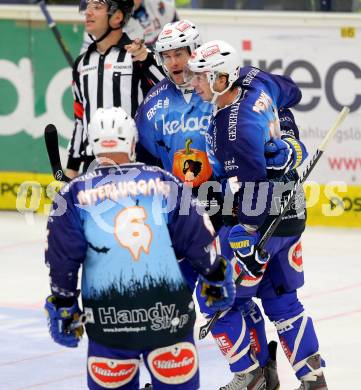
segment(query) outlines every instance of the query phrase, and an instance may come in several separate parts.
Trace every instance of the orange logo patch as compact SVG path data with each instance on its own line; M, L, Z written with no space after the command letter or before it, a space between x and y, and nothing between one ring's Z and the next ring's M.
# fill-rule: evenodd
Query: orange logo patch
M303 272L302 250L302 246L301 241L298 241L290 248L288 254L288 258L290 266L298 272Z
M160 382L168 384L181 384L190 380L195 374L198 368L198 359L194 345L188 342L184 342L182 343L178 343L172 346L157 349L151 352L148 356L148 364L152 373Z
M139 363L137 359L122 360L110 359L92 356L88 358L88 370L91 377L97 384L105 388L111 389L120 387L130 382L134 377L138 369Z

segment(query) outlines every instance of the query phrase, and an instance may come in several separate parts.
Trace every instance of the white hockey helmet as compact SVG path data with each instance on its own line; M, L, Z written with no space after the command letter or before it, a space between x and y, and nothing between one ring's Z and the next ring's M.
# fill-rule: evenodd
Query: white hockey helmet
M240 67L240 59L234 47L224 41L218 40L214 40L206 43L197 48L192 54L188 62L185 73L185 77L186 81L190 81L194 73L205 73L206 75L212 92L215 96L214 100L218 96L223 94L230 89L234 82L238 79L238 75ZM213 86L215 81L220 74L228 74L228 86L223 92L215 92Z
M131 117L122 107L113 107L108 109L100 108L97 109L94 114L89 125L89 140L93 150L94 155L96 156L102 153L113 153L120 152L127 153L130 161L135 161L135 145L138 139L138 134L134 120Z
M198 30L195 25L191 21L187 20L179 20L179 21L168 23L164 26L158 37L154 47L155 53L155 57L158 65L163 67L163 69L169 77L169 73L167 69L164 65L163 58L161 54L164 51L176 49L186 47L184 48L189 48L190 55L195 49L201 45L200 35Z

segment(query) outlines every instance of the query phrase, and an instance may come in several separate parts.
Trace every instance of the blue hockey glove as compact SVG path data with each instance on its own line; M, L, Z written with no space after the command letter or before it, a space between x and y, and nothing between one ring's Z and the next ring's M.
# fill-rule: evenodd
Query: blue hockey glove
M281 139L272 139L265 144L265 153L267 169L270 170L275 170L284 173L291 169L297 168L304 160L307 156L306 150L303 144L299 141L291 137L285 137Z
M248 232L243 225L238 224L238 225L233 226L229 234L228 238L230 245L233 250L235 255L243 270L250 276L256 278L263 274L265 270L265 266L270 258L269 254L263 250L261 255L255 248L260 239L260 234L258 231L252 232Z
M79 326L72 330L68 330L69 326L73 323L79 320L81 312L78 305L77 301L70 307L58 307L56 302L57 298L51 294L46 299L44 308L47 316L49 332L53 340L60 345L73 348L77 347L79 342L81 339L84 332L83 326Z
M233 278L233 271L231 263L227 259L222 256L219 256L220 261L218 269L210 275L206 277L200 274L196 292L201 311L208 314L213 314L217 312L229 309L234 303L236 292L235 284Z

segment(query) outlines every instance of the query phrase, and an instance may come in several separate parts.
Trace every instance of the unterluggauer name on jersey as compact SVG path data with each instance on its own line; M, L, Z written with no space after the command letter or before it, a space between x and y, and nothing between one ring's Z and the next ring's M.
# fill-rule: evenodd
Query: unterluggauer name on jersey
M116 201L120 198L131 196L143 195L144 196L162 195L165 197L169 196L171 189L170 184L158 178L155 179L132 181L126 181L115 183L109 183L90 189L82 190L77 194L77 198L80 205L90 205L94 204L98 201L102 201L108 199Z

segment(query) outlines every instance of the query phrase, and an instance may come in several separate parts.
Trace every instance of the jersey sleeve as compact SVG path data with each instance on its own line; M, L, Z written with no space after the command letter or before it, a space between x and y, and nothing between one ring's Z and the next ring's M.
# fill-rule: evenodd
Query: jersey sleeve
M288 108L293 107L299 103L302 97L301 89L295 84L291 78L287 76L277 75L271 75L272 79L274 83L279 87L279 91L276 103L278 108Z
M76 207L72 198L72 193L68 191L63 191L56 195L47 224L47 247L45 253L45 261L50 270L50 282L52 293L59 297L68 298L75 297L78 279L78 271L85 258L87 249L87 242L83 230L80 214Z
M156 158L160 158L156 142L156 138L155 117L152 110L153 106L157 102L152 99L147 97L141 104L138 109L135 118L136 125L138 130L139 138L139 143L142 148L138 147L138 150L144 149ZM147 163L147 161L141 161ZM152 89L150 93L154 90Z
M82 160L81 159L82 152L84 148L83 139L83 133L84 129L83 124L84 107L83 103L83 99L80 88L79 75L77 68L80 60L83 56L79 56L75 64L74 63L73 74L72 89L73 95L74 127L72 135L68 147L68 157L67 168L72 170L78 171Z

